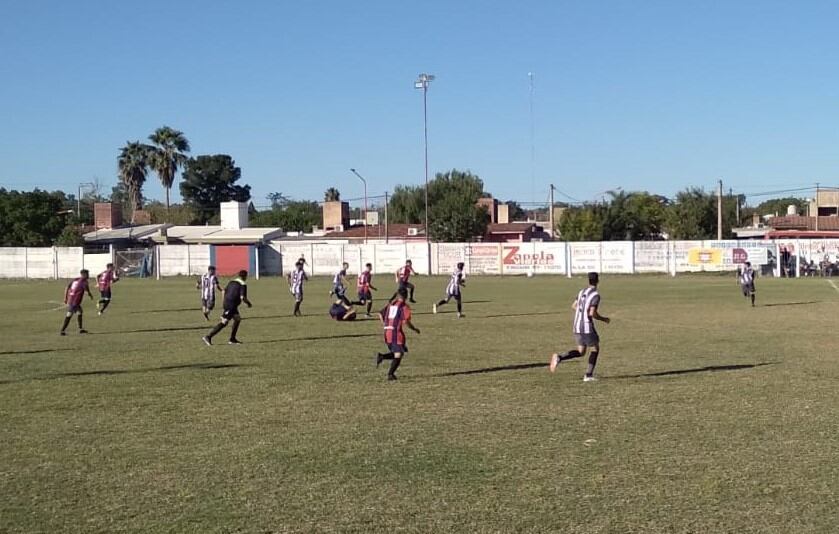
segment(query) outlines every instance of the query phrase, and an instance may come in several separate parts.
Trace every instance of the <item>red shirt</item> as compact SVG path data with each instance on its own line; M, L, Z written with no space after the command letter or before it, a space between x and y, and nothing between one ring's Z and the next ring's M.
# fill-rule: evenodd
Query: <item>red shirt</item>
M411 308L403 301L396 301L385 308L382 312L382 319L384 323L384 336L386 344L397 344L401 345L405 343L405 336L403 328L403 324L411 319Z
M102 291L110 289L112 283L119 280L114 271L106 270L98 275L97 279L98 285L98 289Z
M79 305L82 301L84 295L88 288L88 281L80 277L73 280L68 286L65 295L65 300L68 305Z
M413 272L412 266L407 265L400 268L397 272L397 278L402 282L408 282L410 277Z
M357 287L360 292L366 292L370 290L370 286L372 275L370 271L363 271L358 277L357 283Z

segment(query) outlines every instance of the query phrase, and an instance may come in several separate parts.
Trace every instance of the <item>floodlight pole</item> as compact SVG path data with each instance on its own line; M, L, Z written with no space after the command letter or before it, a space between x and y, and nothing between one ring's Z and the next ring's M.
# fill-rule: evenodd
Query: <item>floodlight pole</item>
M364 188L364 241L366 245L368 241L367 216L368 206L367 183L365 179L354 168L350 168L350 171L355 175L362 181Z
M421 73L415 83L415 89L422 89L423 93L424 132L425 187L425 234L426 242L430 241L428 232L429 224L429 212L428 189L429 185L428 180L428 140L427 117L427 93L430 82L434 80L436 76L424 73Z

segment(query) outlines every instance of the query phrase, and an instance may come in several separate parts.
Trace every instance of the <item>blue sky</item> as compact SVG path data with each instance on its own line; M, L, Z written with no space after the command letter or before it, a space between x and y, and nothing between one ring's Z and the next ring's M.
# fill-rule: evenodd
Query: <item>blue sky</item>
M337 186L346 198L361 196L361 184L347 170L353 166L368 178L371 195L423 180L422 100L412 83L420 71L437 75L429 92L429 155L432 172L458 167L480 174L490 192L500 199L545 200L549 182L577 200L597 199L607 189L646 190L669 195L687 186L713 187L716 180L745 193L839 182L839 3L807 1L597 2L382 1L110 2L4 2L0 15L0 187L74 190L78 183L96 178L109 185L115 184L117 150L128 140L142 139L162 124L184 130L196 154L227 153L235 159L258 204L273 190L297 198L320 199L326 187ZM529 85L527 72L535 72L535 185L531 179ZM146 196L163 198L158 179L152 175L147 183Z

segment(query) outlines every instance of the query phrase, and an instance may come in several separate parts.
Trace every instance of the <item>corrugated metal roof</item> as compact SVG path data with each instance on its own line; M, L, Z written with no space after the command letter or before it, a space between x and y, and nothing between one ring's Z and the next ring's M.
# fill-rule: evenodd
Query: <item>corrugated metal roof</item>
M84 240L89 243L121 241L126 240L139 240L147 238L157 233L162 229L173 226L169 224L154 224L110 229L104 229L84 234Z

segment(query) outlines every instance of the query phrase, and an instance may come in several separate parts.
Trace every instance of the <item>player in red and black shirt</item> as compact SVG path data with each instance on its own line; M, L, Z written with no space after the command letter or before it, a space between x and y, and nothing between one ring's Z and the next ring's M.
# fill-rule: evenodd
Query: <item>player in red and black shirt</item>
M111 286L115 283L119 281L119 277L115 270L114 263L108 263L105 270L97 276L97 284L100 294L100 299L97 306L99 315L102 315L111 302Z
M358 302L352 303L361 306L366 305L366 315L369 319L371 313L373 300L372 294L372 290L378 290L372 284L372 264L368 263L365 266L365 270L358 275L357 284L357 290Z
M90 291L88 282L89 276L89 271L85 269L80 271L80 276L69 283L65 291L64 302L67 306L66 313L60 333L62 336L66 335L66 330L73 315L76 313L80 335L88 332L83 327L83 311L81 305L85 292L92 301L93 297Z
M393 294L390 300L391 302L395 300L399 290L404 289L409 293L409 299L411 303L416 303L414 296L415 286L409 281L411 276L417 274L412 266L412 262L409 258L403 267L399 268L396 273L395 277L398 284L397 292Z
M408 352L405 333L403 327L406 326L420 335L420 330L411 323L412 314L410 306L405 302L407 295L406 289L400 288L397 292L396 299L387 305L380 313L380 317L384 326L384 340L389 352L376 354L375 361L377 368L385 360L391 361L387 377L388 380L397 380L395 373L401 362L402 356Z

